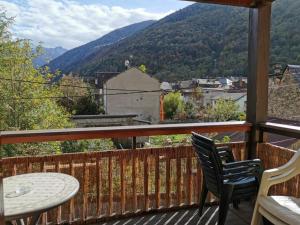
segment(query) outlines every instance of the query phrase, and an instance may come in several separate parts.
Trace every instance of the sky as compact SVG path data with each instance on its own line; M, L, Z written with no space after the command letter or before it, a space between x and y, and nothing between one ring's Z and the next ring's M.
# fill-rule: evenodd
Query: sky
M147 20L157 20L162 18L169 14L187 6L192 3L178 0L86 0L0 0L0 7L5 10L8 16L15 18L14 23L10 29L14 38L29 39L35 44L41 42L44 47L55 47L60 46L69 49L79 46L88 42L94 40L115 29L126 26L130 24Z

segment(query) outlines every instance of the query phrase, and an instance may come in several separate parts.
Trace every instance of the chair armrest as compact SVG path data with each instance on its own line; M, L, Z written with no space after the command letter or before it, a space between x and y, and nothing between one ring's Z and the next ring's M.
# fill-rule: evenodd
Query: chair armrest
M223 175L223 180L229 180L226 182L233 182L237 180L235 179L250 177L255 177L259 182L259 173L258 171L254 171L248 170L249 171L244 171L232 173L227 173Z
M252 160L248 160L238 161L227 163L226 163L222 166L227 169L232 168L244 166L248 166L249 167L258 166L262 167L262 163L260 159L254 159Z
M259 193L261 195L267 196L269 188L272 186L276 184L282 183L289 180L299 174L300 174L300 151L298 151L294 155L289 162L280 167L264 171L261 182L261 185Z
M261 160L257 159L253 160L251 160L239 161L231 163L227 163L223 165L223 173L224 171L223 177L226 179L232 179L242 177L253 176L255 176L259 183L260 181L263 169L262 163Z
M238 167L224 168L223 169L224 174L234 173L247 172L252 171L256 171L261 168L258 166L236 166Z

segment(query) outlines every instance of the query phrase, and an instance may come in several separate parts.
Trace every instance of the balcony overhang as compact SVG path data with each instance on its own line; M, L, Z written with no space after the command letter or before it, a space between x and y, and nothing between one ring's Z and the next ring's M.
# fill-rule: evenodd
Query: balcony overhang
M267 3L268 2L272 2L275 0L185 0L188 1L203 3L214 4L228 5L241 7L254 8L258 7Z

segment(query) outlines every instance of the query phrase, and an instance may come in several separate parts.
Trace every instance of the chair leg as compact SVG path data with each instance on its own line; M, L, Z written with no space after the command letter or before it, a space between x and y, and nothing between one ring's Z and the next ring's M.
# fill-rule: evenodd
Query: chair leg
M258 205L256 202L255 207L253 213L251 224L252 225L263 225L263 223L264 225L262 216L259 212L258 209Z
M239 209L239 205L240 201L239 200L235 200L234 199L233 204L234 209Z
M202 214L202 213L206 199L208 191L207 187L206 186L205 180L203 180L202 185L202 187L200 199L200 204L198 213L201 218Z
M233 186L231 185L226 185L223 190L221 194L219 209L219 212L218 225L224 225L226 220L227 212L228 212L229 204L231 200L233 190Z

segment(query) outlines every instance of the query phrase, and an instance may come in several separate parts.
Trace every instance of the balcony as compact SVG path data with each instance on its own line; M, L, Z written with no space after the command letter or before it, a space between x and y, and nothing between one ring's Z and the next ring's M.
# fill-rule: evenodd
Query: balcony
M293 155L294 151L266 143L265 133L274 133L300 139L300 128L295 126L289 126L267 123L268 95L268 77L271 9L271 0L262 1L258 0L194 0L200 2L205 2L246 7L250 8L248 47L249 51L248 66L247 122L204 123L190 124L132 126L99 128L4 132L0 132L0 145L33 142L40 142L95 139L103 138L132 137L133 141L133 149L104 151L84 153L29 157L1 158L0 163L0 196L3 196L2 183L2 177L33 172L56 172L69 174L77 178L80 183L80 189L76 197L57 209L44 213L40 222L42 225L70 223L79 224L157 224L215 224L216 208L217 199L211 194L207 197L207 207L204 221L199 222L195 209L198 205L200 189L202 181L202 172L191 146L187 145L172 147L136 149L136 137L145 136L179 134L190 134L192 130L201 133L240 132L246 133L247 139L243 142L226 144L231 146L236 160L240 160L257 157L261 159L266 169L277 167L287 162ZM283 184L274 186L271 190L272 194L290 195L300 197L300 178L299 176ZM243 204L239 212L232 210L229 215L228 223L235 224L249 224L251 216L251 207ZM4 224L3 215L3 201L0 201L0 225Z
M46 156L2 158L3 177L32 172L56 172L69 174L77 178L80 183L80 189L77 195L67 203L56 209L43 214L40 224L84 223L95 224L95 223L120 224L140 224L150 220L157 221L157 224L171 223L175 218L193 224L191 220L200 221L195 209L199 202L202 178L202 172L191 145L182 145L174 147L150 148L103 151L84 153L77 153ZM122 137L128 137L147 136L173 134L189 134L192 130L201 133L215 133L232 131L248 133L251 129L251 124L244 122L226 122L224 123L212 123L160 125L114 127L34 131L12 132L1 132L1 144L10 144L30 142L58 141L101 138ZM274 168L286 163L293 155L294 151L262 142L257 145L257 155L263 162L265 168ZM268 132L291 136L299 139L300 132L299 127L288 126L267 123L260 126L261 133ZM272 188L271 193L287 195L300 196L300 178L298 177L286 183ZM239 211L232 210L229 214L229 219L234 224L248 224L251 217L250 203L245 203ZM205 219L208 224L215 224L217 216L216 198L210 193L207 200L207 211ZM247 141L243 142L225 144L232 148L236 160L243 160L248 158Z

